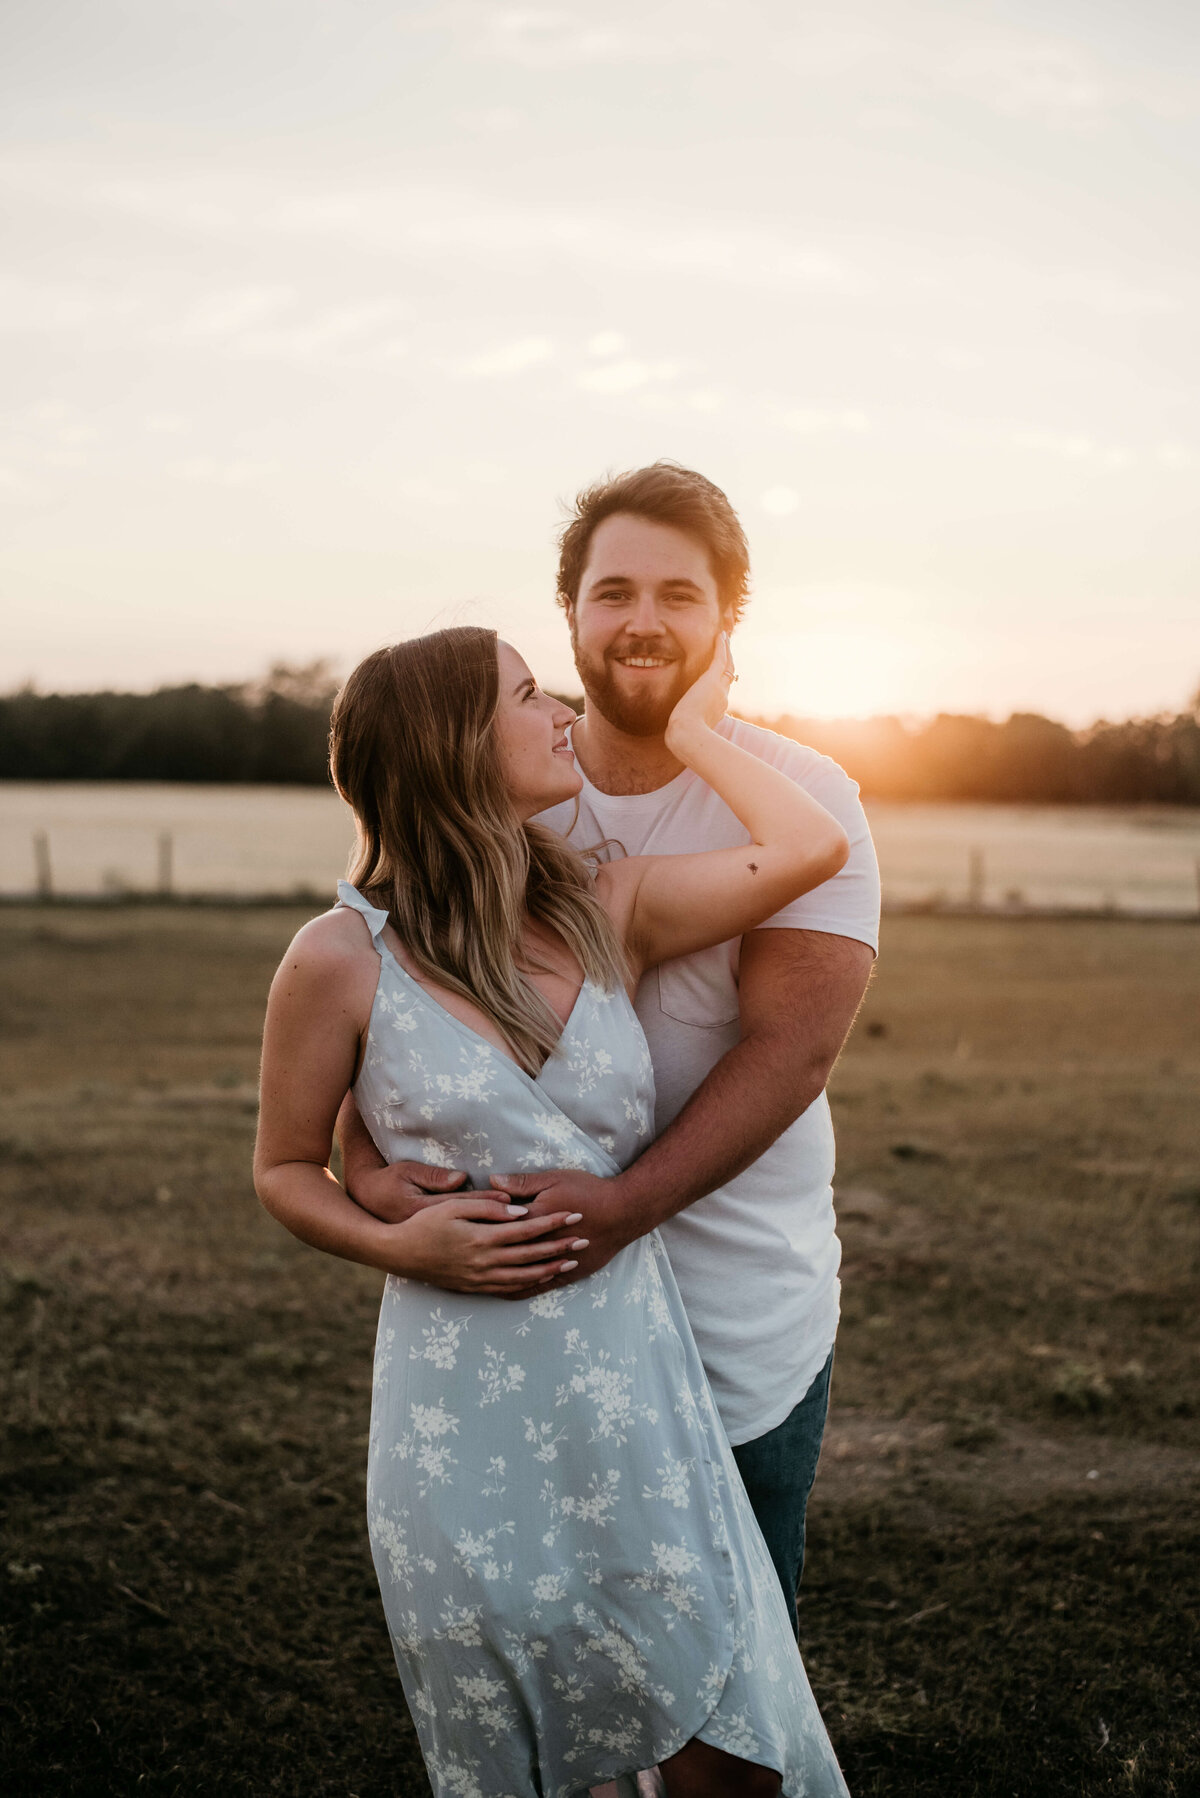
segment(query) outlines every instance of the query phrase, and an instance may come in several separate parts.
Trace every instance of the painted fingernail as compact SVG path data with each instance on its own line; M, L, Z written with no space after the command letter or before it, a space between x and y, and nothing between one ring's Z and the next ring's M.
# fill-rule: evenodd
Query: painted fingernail
M589 1239L580 1239L572 1242L569 1247L577 1251L585 1249L589 1246Z
M507 1214L511 1217L522 1217L527 1215L528 1207L510 1205L506 1208Z
M556 1270L552 1270L540 1277L537 1283L540 1284L545 1284L554 1278Z
M561 1263L559 1271L564 1272L570 1271L578 1267L578 1260L568 1260Z
M571 1225L581 1221L583 1214L576 1213L568 1215L564 1220L565 1225Z

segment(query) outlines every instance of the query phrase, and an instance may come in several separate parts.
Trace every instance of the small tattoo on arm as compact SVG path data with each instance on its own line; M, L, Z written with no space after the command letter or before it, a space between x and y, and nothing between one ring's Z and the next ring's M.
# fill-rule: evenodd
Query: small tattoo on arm
M749 871L753 874L757 874L758 870L758 864L752 861L748 864Z

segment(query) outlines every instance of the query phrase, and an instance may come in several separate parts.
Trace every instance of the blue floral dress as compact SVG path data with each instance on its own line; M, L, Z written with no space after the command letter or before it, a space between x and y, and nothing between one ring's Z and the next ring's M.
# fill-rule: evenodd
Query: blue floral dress
M800 1661L781 1591L724 1435L663 1247L653 1231L579 1283L520 1301L452 1293L390 1275L384 1290L377 1337L367 1487L369 1536L398 1667L436 1798L583 1798L590 1786L656 1765L693 1737L782 1773L785 1794L827 1798L847 1792ZM355 1099L383 1156L467 1169L472 1187L486 1190L491 1173L556 1167L612 1176L644 1147L651 1133L653 1082L647 1047L628 997L585 982L557 1048L535 1079L436 1003L397 962L381 936L387 917L343 881L338 900L363 915L382 963Z

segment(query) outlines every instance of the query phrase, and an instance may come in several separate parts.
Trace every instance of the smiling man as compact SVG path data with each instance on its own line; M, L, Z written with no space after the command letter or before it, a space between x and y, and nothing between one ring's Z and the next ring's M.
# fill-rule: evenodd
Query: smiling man
M567 1169L497 1178L494 1184L538 1213L582 1212L588 1238L567 1278L591 1274L634 1238L660 1227L727 1433L790 1604L803 1564L805 1513L824 1429L839 1302L839 1248L832 1199L834 1141L825 1085L862 999L877 943L880 882L858 789L835 764L806 747L730 717L721 730L751 752L785 771L839 819L852 847L843 871L742 939L663 965L643 979L635 1003L650 1046L656 1081L656 1140L621 1174L605 1181ZM750 564L744 534L727 497L702 475L659 462L584 491L562 534L558 585L587 702L571 741L584 784L579 797L541 816L583 851L605 856L685 853L746 843L748 835L717 795L670 754L663 735L674 703L709 663L719 632L734 629L746 604ZM393 1218L447 1190L454 1178L409 1166L382 1170L371 1146L353 1129L343 1133L350 1190L370 1211Z

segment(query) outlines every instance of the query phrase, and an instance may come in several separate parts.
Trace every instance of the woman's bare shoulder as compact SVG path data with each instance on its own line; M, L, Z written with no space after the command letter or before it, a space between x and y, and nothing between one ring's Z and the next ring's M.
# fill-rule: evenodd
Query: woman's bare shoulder
M357 967L377 969L378 958L365 922L361 915L345 907L338 907L312 918L297 932L283 958L283 964L308 977L319 979L324 976L344 977Z

